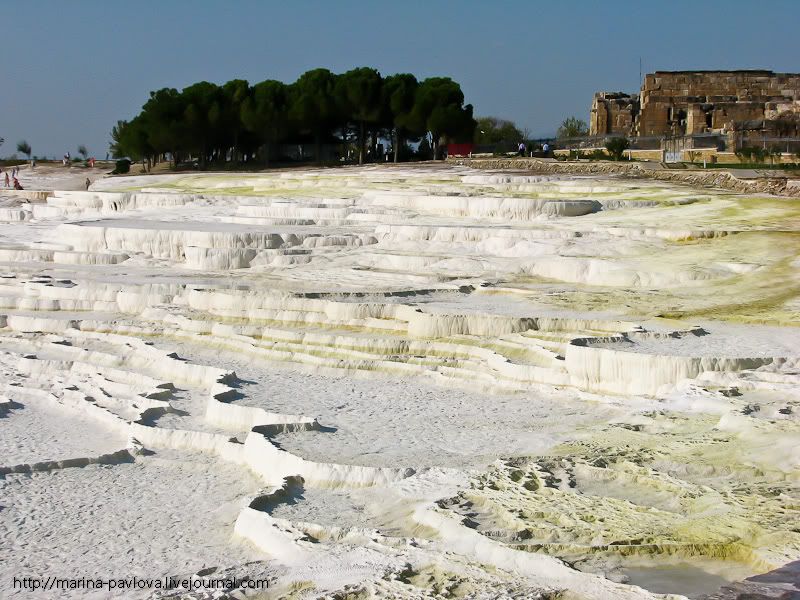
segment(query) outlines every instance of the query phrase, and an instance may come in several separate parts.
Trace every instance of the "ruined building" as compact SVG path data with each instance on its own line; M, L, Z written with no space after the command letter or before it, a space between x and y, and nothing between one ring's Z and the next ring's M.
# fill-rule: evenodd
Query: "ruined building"
M708 133L726 133L738 129L774 129L773 124L785 121L787 115L800 115L800 73L776 73L764 70L742 70L738 71L660 71L646 75L639 95L630 95L619 92L599 92L594 95L590 119L590 135L657 136L675 136Z

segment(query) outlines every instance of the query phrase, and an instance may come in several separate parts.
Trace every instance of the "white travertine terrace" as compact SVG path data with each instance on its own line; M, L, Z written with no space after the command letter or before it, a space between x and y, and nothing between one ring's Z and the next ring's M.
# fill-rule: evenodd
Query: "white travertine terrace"
M800 261L800 211L791 200L673 187L637 180L539 176L425 166L296 171L258 174L183 174L101 179L87 192L60 191L33 203L4 199L0 212L0 515L0 591L18 569L43 570L54 561L86 576L191 575L212 568L239 576L269 576L276 592L311 598L347 589L355 597L417 598L424 590L450 589L454 597L525 597L567 591L577 598L652 598L660 592L696 593L680 585L665 591L640 574L663 565L699 564L708 585L778 568L800 558L798 518L800 375ZM46 542L64 516L41 507L67 506L96 513L81 478L100 487L125 514L93 517L90 535L76 525L58 551ZM133 523L160 530L153 553L139 547L130 559L115 541ZM159 514L159 504L172 488L187 501ZM82 551L82 534L110 540L96 551ZM178 537L163 524L171 518L187 523Z

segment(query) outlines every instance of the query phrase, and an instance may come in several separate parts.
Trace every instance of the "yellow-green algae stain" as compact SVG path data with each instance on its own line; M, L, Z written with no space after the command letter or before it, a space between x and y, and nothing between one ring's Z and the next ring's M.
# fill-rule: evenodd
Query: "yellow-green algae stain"
M585 432L585 438L556 446L548 456L509 458L473 480L471 488L442 503L443 508L470 515L479 530L518 549L549 553L575 562L599 555L703 557L735 561L750 565L754 571L768 571L800 556L800 505L797 482L778 469L752 463L751 448L770 441L773 435L800 436L799 423L758 423L756 428L765 438L747 442L737 434L717 430L718 416L659 412L634 424L617 423Z

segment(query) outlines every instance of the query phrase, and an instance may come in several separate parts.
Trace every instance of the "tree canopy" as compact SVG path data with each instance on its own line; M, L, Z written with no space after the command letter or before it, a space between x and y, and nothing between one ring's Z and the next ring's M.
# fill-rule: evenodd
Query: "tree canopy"
M475 132L475 144L491 144L510 143L517 144L525 138L524 134L513 122L495 117L478 117Z
M414 112L417 91L419 84L414 74L394 74L383 80L382 93L382 106L385 118L393 135L394 161L398 163L400 148L405 146L405 140L416 132L424 130L424 125Z
M590 131L586 122L573 116L565 119L560 125L557 131L557 137L560 139L566 138L581 137L587 136Z
M630 144L628 139L623 137L613 137L605 143L605 148L613 160L622 160L625 150L629 148Z
M374 150L379 140L388 141L393 148L395 161L410 154L407 142L424 139L436 156L442 143L472 140L475 124L472 106L466 103L459 84L448 77L436 77L418 81L413 74L398 74L384 77L374 68L361 67L339 74L320 68L305 72L291 84L269 79L252 85L238 78L221 85L203 81L181 89L165 88L151 92L140 112L129 120L119 120L111 131L113 157L126 157L136 161L158 162L167 156L175 163L193 158L201 168L210 163L258 160L265 166L280 144L313 144L315 159L322 160L322 144L332 144L351 148L360 163L367 160L367 143Z
M21 153L26 155L30 159L32 153L32 149L29 143L25 140L22 140L17 143L17 151Z
M240 117L242 124L247 131L251 132L264 148L263 156L265 164L269 162L270 145L282 140L289 131L288 115L289 111L289 89L283 82L272 80L267 80L255 85L242 102Z

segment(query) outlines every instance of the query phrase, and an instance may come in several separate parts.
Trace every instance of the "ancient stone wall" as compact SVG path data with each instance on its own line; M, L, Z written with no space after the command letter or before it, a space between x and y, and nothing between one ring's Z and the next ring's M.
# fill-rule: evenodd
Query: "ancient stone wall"
M692 133L698 133L721 128L733 121L764 119L767 103L786 103L800 98L800 74L777 74L770 71L716 71L712 72L657 72L646 76L641 91L641 113L637 125L637 134L641 136Z
M678 72L658 71L645 77L639 96L603 92L595 94L592 106L590 133L594 135L612 134L646 136L697 134L712 131L720 132L730 124L756 120L772 119L787 111L800 112L800 74L776 73L769 71L682 71Z
M617 133L628 136L633 135L636 117L639 109L639 101L638 96L615 92L597 92L594 97L590 118L590 135L600 135Z

